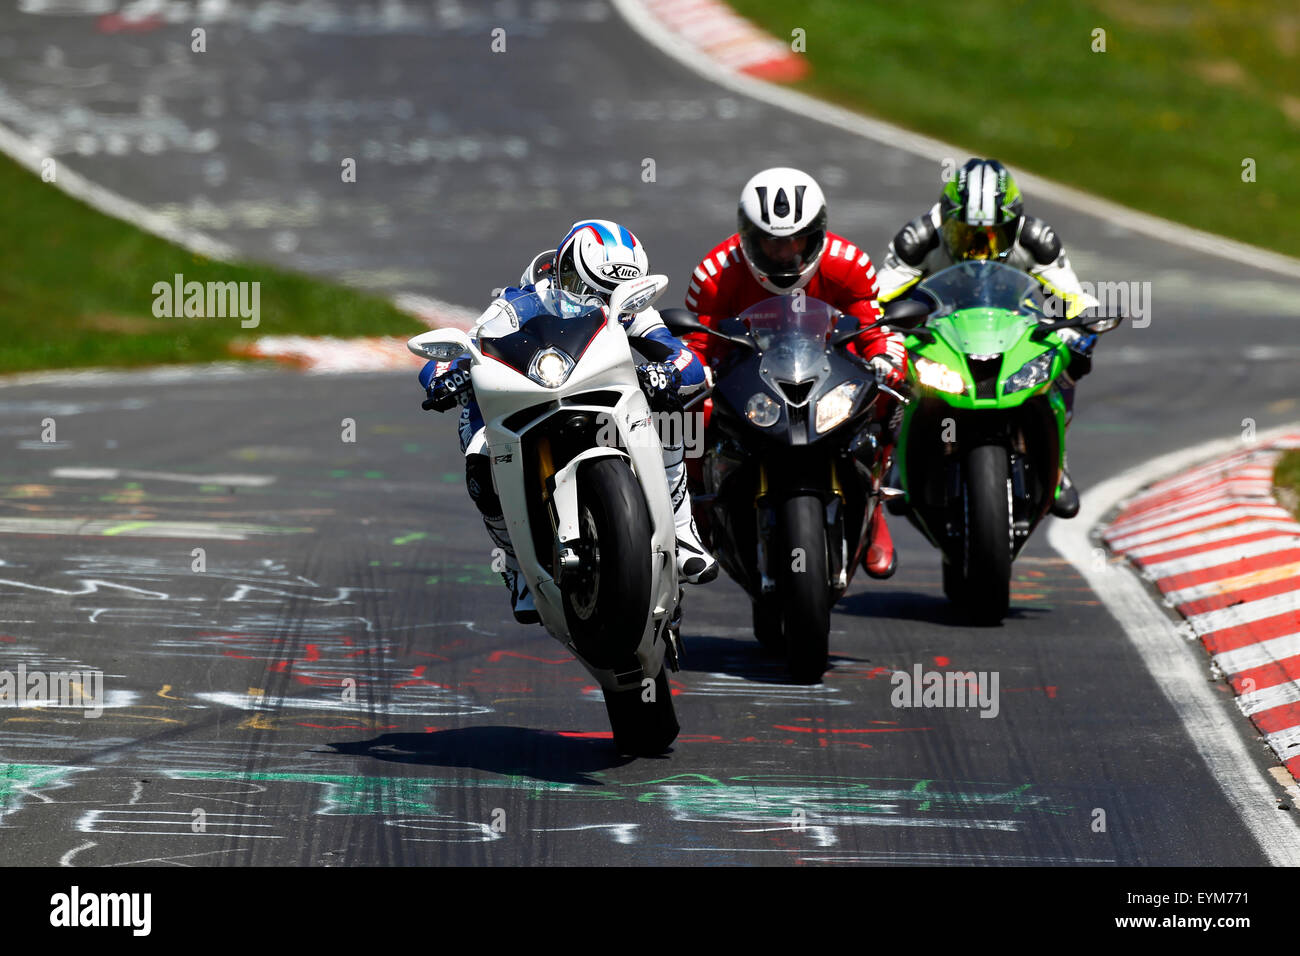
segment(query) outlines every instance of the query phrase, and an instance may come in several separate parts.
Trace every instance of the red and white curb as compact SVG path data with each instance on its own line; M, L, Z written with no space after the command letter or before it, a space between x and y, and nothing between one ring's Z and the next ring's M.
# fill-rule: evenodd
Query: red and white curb
M1116 554L1126 557L1161 591L1167 604L1179 611L1236 693L1238 706L1248 716L1293 776L1300 781L1300 522L1272 498L1273 469L1285 450L1300 448L1300 432L1288 432L1267 442L1223 456L1155 484L1128 501L1101 537Z
M790 82L803 78L809 72L806 58L794 52L792 45L773 38L718 0L642 0L642 6L647 13L700 55L726 69L744 73L767 81Z
M285 336L265 336L231 349L244 357L275 359L309 371L324 372L353 372L415 369L423 364L423 360L412 354L406 347L407 338L391 336L350 338L289 335ZM479 313L469 309L419 295L404 293L394 297L394 305L412 314L432 328L456 328L466 331L473 329Z

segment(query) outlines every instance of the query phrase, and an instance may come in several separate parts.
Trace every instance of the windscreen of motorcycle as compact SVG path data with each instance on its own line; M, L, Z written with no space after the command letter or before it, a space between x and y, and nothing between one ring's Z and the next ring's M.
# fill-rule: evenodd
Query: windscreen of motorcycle
M1037 281L1022 271L998 262L986 261L967 261L947 268L922 281L917 288L930 296L938 304L930 318L939 317L960 309L979 307L1034 313L1038 310L1038 298L1040 287Z
M525 374L534 355L545 348L558 348L577 361L606 322L607 310L601 300L593 296L578 296L548 285L544 288L525 291L514 289L508 290L493 303L476 329L480 350Z
M789 390L780 388L778 384L814 383L806 390L801 390L804 397L817 391L816 385L830 372L827 341L840 313L827 303L802 295L789 295L770 298L756 304L740 315L761 355L759 374L778 395L788 396Z
M1034 279L1021 271L998 262L970 261L950 267L921 282L917 288L935 301L936 307L927 320L927 325L940 331L954 347L967 354L1000 354L1014 347L1028 327L1037 324L1041 312L1039 306L1041 287Z

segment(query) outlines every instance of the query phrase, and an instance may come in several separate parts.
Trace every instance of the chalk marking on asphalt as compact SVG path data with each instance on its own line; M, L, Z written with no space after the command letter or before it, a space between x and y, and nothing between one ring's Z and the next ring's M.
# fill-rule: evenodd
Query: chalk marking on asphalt
M286 527L210 522L148 521L123 522L108 520L88 520L77 518L52 518L0 517L0 534L145 537L150 538L196 538L242 541L261 536L309 533L315 529L304 527Z
M51 477L84 480L115 480L120 479L165 481L201 485L215 485L235 487L264 487L276 482L275 476L243 474L222 474L202 475L122 469L83 467L59 467L51 470Z
M89 841L68 851L61 856L59 860L59 866L71 867L73 857L83 851L94 847L98 845L95 841Z
M1049 523L1048 540L1052 547L1072 564L1119 623L1178 718L1213 777L1272 865L1300 866L1300 827L1293 814L1279 814L1272 781L1255 770L1258 755L1248 751L1242 735L1250 730L1235 725L1206 680L1204 651L1184 640L1174 622L1162 612L1137 575L1125 564L1095 567L1093 554L1097 547L1089 534L1116 505L1153 481L1214 456L1226 454L1241 446L1239 436L1209 442L1158 457L1128 470L1100 484L1084 495L1079 515L1068 522L1054 519ZM1294 431L1293 425L1261 433L1261 439Z
M803 117L810 118L888 147L941 163L962 155L973 155L970 151L830 104L789 88L777 86L729 69L698 54L650 12L641 0L610 0L615 8L636 33L675 61L720 86ZM1300 278L1300 260L1134 210L1030 173L1017 173L1023 191L1039 194L1045 199L1174 245L1293 278Z

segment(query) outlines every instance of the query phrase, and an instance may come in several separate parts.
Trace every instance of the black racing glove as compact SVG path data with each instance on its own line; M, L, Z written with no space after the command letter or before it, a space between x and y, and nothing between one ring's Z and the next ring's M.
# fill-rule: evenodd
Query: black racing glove
M435 378L427 388L427 397L421 407L425 410L434 410L443 412L466 401L472 392L471 376L468 367L454 367L447 372Z
M1065 341L1069 350L1069 361L1066 372L1070 379L1076 382L1091 372L1092 366L1092 352L1099 336L1095 333L1082 334L1072 330L1066 330L1075 333L1068 336L1060 335Z
M653 411L673 411L682 408L679 393L681 382L681 371L674 365L666 363L652 363L638 366L637 373L640 385Z

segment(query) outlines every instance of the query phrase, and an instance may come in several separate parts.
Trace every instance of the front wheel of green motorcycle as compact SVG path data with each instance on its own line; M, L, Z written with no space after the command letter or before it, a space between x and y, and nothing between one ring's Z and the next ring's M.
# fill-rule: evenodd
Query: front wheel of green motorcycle
M967 457L966 492L966 553L964 589L968 611L976 623L990 625L1000 623L1009 611L1013 529L1009 461L1006 449L998 445L983 445L972 448Z

